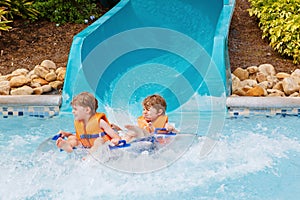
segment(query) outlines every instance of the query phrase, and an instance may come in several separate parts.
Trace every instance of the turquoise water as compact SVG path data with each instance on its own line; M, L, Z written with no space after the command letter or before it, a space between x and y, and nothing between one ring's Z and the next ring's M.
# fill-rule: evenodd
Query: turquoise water
M274 117L254 116L234 119L226 117L223 129L214 135L209 135L205 126L215 125L211 121L211 112L202 112L197 114L192 112L179 114L184 117L189 116L190 122L201 119L198 135L185 133L189 131L183 124L178 127L183 132L170 146L155 154L142 154L117 158L103 160L92 157L82 161L79 153L67 154L51 147L46 153L37 151L40 144L61 129L72 131L72 115L63 115L48 119L29 118L25 117L1 119L0 124L0 150L1 154L0 167L0 194L3 199L132 199L262 199L299 199L300 179L300 140L298 126L300 118L296 117ZM170 119L177 123L178 113L170 113ZM205 154L201 153L206 145L213 147Z

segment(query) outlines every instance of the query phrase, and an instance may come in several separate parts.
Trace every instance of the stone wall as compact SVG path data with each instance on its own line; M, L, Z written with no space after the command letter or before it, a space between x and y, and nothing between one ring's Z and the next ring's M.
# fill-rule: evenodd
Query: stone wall
M37 65L34 69L30 71L26 69L18 69L7 75L0 75L0 95L31 95L33 94L38 95L50 92L54 90L60 91L63 86L66 71L66 67L61 67L57 68L55 63L50 60L44 60L41 64Z

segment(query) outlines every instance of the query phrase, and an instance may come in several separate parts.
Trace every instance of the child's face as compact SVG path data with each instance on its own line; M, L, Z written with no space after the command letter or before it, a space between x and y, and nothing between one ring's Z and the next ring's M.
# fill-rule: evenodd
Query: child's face
M85 119L88 115L89 111L88 113L88 108L86 107L81 106L77 105L72 105L72 112L74 116L74 119L77 120L81 120Z
M151 122L149 121L154 122L159 116L163 115L162 114L161 110L158 110L151 106L149 109L146 109L144 106L143 111L143 117L144 117L146 121Z

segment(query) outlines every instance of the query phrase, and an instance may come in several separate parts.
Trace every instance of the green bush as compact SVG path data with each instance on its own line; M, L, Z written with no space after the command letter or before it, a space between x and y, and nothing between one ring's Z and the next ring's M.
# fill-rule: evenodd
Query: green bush
M32 7L33 1L31 0L0 0L0 7L5 8L5 10L8 12L4 15L8 20L12 20L16 18L29 19L33 20L37 19L38 14L39 14L37 10L36 10Z
M93 18L98 18L102 15L103 11L102 11L100 6L97 5L96 1L88 0L37 0L34 4L34 8L38 10L40 13L40 18L42 18L61 24L68 22L77 23L86 23L86 20L95 19Z
M256 15L259 20L259 25L263 33L262 38L269 38L270 46L280 53L281 55L291 57L294 63L296 64L300 63L300 0L249 0L251 7L248 11L249 11L250 16Z
M13 22L8 20L5 18L5 15L9 12L5 11L5 10L4 8L0 8L0 31L6 31L12 28L6 24L9 24L7 23Z
M11 28L8 24L12 22L16 18L29 19L33 20L37 19L38 13L32 6L33 1L27 0L0 0L0 31L6 31L10 29Z

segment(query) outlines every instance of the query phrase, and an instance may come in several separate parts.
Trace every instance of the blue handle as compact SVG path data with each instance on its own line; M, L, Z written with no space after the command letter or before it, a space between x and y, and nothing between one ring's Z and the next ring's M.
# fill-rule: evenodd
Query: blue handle
M53 136L52 139L52 140L56 140L62 136L62 134L60 133L58 134Z
M109 147L112 151L112 149L120 148L129 147L130 145L131 144L127 144L126 141L127 140L120 140L118 143L118 145L114 146L109 145Z
M121 140L119 141L117 146L120 147L126 146L127 145L126 140Z

